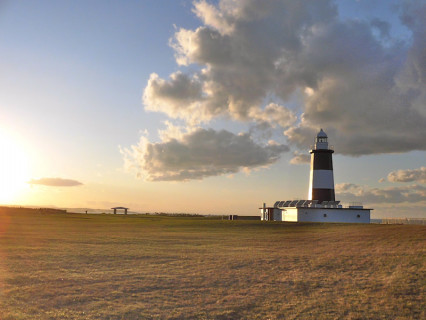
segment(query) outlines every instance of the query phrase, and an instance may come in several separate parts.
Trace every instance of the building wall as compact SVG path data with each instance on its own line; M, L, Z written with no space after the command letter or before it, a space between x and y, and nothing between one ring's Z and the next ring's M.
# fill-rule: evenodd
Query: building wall
M274 208L274 221L285 221L283 220L282 219L282 210L277 208Z
M283 210L282 219L281 221L313 222L328 222L351 223L370 223L370 210L350 209L340 209L312 208L290 208Z
M293 207L291 208L287 208L282 210L282 220L280 221L294 222L298 222L298 208L293 208Z

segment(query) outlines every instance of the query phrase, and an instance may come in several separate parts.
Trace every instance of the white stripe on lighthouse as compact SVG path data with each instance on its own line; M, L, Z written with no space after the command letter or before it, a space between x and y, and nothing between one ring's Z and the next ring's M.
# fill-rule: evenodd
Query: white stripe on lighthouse
M310 184L310 189L314 188L317 189L334 189L334 185L333 172L332 170L311 170L310 175L311 175L310 179L311 185Z

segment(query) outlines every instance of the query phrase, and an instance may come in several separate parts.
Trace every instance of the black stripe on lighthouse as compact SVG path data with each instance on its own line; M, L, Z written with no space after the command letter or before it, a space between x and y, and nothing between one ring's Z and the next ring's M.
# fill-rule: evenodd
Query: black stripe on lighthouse
M309 200L319 200L319 204L320 203L323 201L335 201L335 194L334 189L327 189L313 188L312 191L312 199Z
M314 170L333 170L332 157L329 151L333 152L333 150L315 150L314 162L313 165Z

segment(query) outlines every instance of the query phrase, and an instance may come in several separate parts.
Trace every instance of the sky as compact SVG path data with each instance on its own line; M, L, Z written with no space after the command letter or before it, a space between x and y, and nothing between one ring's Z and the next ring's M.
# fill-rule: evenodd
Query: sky
M187 0L99 1L6 1L0 3L0 204L104 209L123 205L133 211L255 215L264 202L271 206L276 200L307 199L309 182L309 150L318 131L323 128L335 150L333 158L336 199L345 204L356 202L373 209L371 218L394 217L426 217L426 0L362 0L241 0L191 1Z

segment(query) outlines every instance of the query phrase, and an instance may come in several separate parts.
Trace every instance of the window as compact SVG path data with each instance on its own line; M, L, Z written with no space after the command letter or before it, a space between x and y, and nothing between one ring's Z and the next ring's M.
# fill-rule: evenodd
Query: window
M327 217L327 214L322 215L325 217Z
M358 213L357 218L360 218L360 215Z

